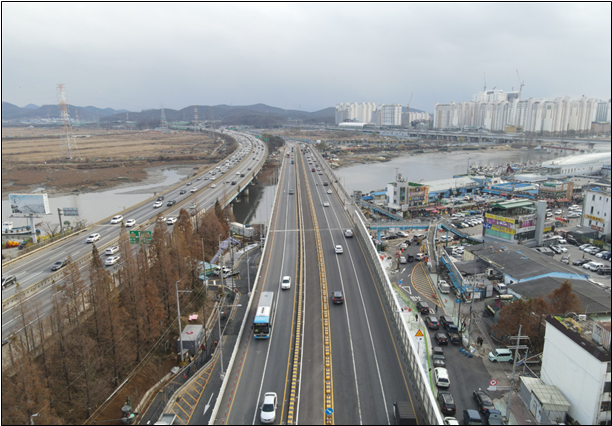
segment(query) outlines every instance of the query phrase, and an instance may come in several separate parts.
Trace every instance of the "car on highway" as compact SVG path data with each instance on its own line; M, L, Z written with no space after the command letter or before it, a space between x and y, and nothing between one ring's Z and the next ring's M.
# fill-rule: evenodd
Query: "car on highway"
M209 187L213 188L216 188L216 184L213 184Z
M193 193L197 192L198 188L197 187L193 187L190 192Z
M291 277L289 276L285 276L282 278L281 285L281 289L290 289L291 287Z
M93 243L99 240L100 240L101 237L99 233L94 233L90 235L89 235L86 240L86 243Z
M324 202L323 205L323 207L329 207L330 205L330 203L328 202Z
M131 227L135 226L136 222L134 219L130 219L126 221L125 226L127 227Z
M349 238L353 237L353 231L350 229L346 229L344 232L344 236L347 238Z
M13 275L8 275L6 276L2 276L1 287L3 289L15 284L17 281L16 282L16 277Z
M290 195L294 195L294 190L293 189L289 189L288 194Z
M453 396L450 392L446 391L439 391L438 394L437 399L441 409L442 413L446 415L452 415L456 413L456 407Z
M122 222L123 220L123 216L121 215L117 215L113 217L110 222L112 224L117 224Z
M430 316L425 317L424 321L428 328L434 330L438 330L440 326L440 324L438 320L435 316Z
M166 224L169 225L173 225L177 222L177 218L175 217L168 217L166 221Z
M121 256L117 255L115 256L114 256L107 258L105 262L105 266L110 266L114 265L120 260Z
M343 292L341 291L335 291L334 293L333 291L332 302L335 304L342 304L344 303L344 299Z
M167 204L168 207L170 207L176 204L176 200L170 200Z
M60 260L54 263L51 268L52 271L57 271L62 268L69 264L71 262L67 259L63 260Z
M179 195L182 195L186 193L186 191L187 190L183 189L181 191L180 189Z
M104 253L106 256L110 256L113 255L119 251L119 246L113 246L107 248Z
M448 337L446 334L446 333L439 332L434 334L434 339L438 345L448 345L448 341L449 341Z
M163 201L165 197L162 195L163 196L159 196L156 200L157 201Z
M318 173L319 175L323 175L323 173L321 172Z
M335 245L334 249L336 254L342 254L343 252L343 247L340 245Z
M480 411L485 412L490 409L495 409L495 407L490 396L483 390L479 389L479 390L473 392L473 397L476 402L478 406Z
M202 177L198 177L199 178L195 179L199 181L202 180Z
M273 392L269 392L264 394L264 401L261 407L261 411L260 418L261 423L268 424L274 423L276 419L277 401L277 394Z
M164 205L163 204L161 201L156 201L153 205L154 210L155 209L160 208Z
M332 194L332 190L330 189L328 189L327 192L327 194Z

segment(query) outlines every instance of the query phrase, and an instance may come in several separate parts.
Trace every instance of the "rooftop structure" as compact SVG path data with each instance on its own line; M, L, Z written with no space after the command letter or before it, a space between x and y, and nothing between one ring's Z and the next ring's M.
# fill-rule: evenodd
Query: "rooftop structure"
M600 152L595 153L567 156L543 162L542 166L545 170L545 174L552 175L567 175L572 174L577 175L588 174L592 174L600 172L603 166L610 163L610 152Z

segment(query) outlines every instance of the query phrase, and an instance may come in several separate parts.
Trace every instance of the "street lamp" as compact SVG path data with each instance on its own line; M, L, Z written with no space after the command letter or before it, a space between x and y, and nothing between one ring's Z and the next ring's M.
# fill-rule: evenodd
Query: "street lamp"
M183 351L184 351L183 347L182 332L180 308L179 298L178 283L182 280L179 280L175 282L176 290L177 307L178 321L179 331L180 349L181 363L185 362L184 361L184 355Z

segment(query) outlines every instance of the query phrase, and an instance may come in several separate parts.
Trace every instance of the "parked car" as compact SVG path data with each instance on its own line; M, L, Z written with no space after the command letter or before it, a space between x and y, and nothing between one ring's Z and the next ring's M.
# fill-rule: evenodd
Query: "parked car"
M332 300L333 304L342 304L344 303L344 299L343 292L341 291L336 291L333 293Z
M595 255L597 256L595 257L601 258L605 258L605 256L610 254L612 252L608 251L601 251Z
M591 259L578 259L574 261L573 260L572 265L577 266L581 266L591 261L589 260Z
M446 415L451 415L455 414L456 410L456 406L453 397L451 393L447 391L439 391L438 394L437 399L441 409L442 413Z
M446 367L445 360L445 358L442 347L436 346L431 350L433 351L432 358L434 366L435 367Z
M87 237L86 242L87 243L93 243L99 240L100 240L101 237L99 233L94 233Z
M54 263L51 268L52 271L57 271L70 263L70 260L68 259L64 259L66 260L60 260Z
M610 267L602 267L597 270L597 273L600 275L611 275L611 271L612 271Z
M561 254L563 252L556 246L551 246L550 249L557 254Z
M494 409L495 407L490 396L483 390L479 389L479 390L473 392L473 397L480 410L484 413L485 411L490 409Z
M434 368L434 379L437 387L441 387L446 388L450 387L450 380L447 369L445 368L437 367L439 368Z
M117 215L113 217L110 222L112 224L117 224L122 222L123 218L123 216L121 215Z

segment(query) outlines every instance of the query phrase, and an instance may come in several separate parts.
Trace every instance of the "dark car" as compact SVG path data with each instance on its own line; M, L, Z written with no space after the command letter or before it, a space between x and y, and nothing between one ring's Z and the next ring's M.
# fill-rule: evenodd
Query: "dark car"
M433 348L433 353L432 358L434 366L435 367L440 367L445 368L446 366L444 353L442 348L438 346L434 347Z
M2 276L1 288L4 289L11 285L14 285L16 282L16 277L12 275Z
M479 390L473 392L473 396L481 412L485 413L486 411L491 409L495 409L494 405L490 396L486 392L479 389Z
M454 402L454 399L451 393L447 391L439 391L438 394L437 399L442 411L444 415L454 415L456 412L456 406Z
M168 202L167 205L168 207L172 206L176 204L176 200L172 200Z
M342 304L344 303L344 299L343 292L341 291L336 291L333 293L332 300L334 304Z
M182 195L186 193L186 190L182 189L182 191L181 189L179 195Z
M443 328L448 329L448 327L450 324L454 324L454 322L451 316L446 315L442 315L441 317L440 315L439 321Z
M67 259L65 260L61 260L54 263L51 268L52 271L57 271L65 266L71 262Z
M448 345L448 340L449 342L448 336L444 333L435 333L434 338L438 345Z
M578 259L574 261L571 263L575 266L581 266L591 261L589 260L591 259Z
M599 268L597 271L598 274L601 275L611 275L612 271L610 267L606 267L602 268Z
M425 302L418 302L417 305L417 310L422 314L428 314L430 313L430 309L427 303Z
M164 196L159 196L156 201L163 201L164 200Z
M438 330L439 328L440 323L439 323L437 318L433 316L426 316L424 321L428 328L434 330Z

